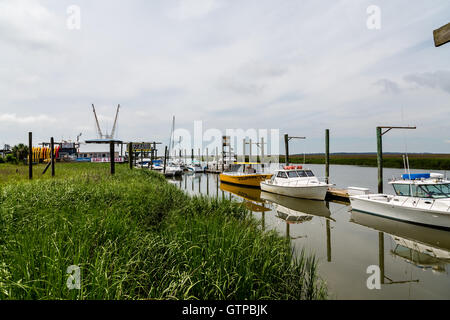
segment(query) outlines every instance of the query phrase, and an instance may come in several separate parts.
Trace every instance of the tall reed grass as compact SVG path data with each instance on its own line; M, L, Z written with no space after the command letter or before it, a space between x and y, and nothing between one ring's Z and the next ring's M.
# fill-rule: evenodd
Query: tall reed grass
M119 166L115 177L108 176L107 167L86 164L60 166L58 179L37 179L31 182L19 178L0 185L0 299L319 299L326 298L326 287L318 277L314 258L305 255L295 256L288 241L273 232L264 232L243 206L229 201L197 197L191 198L165 180L161 175L146 171L132 170ZM68 290L66 268L72 264L81 268L81 290Z

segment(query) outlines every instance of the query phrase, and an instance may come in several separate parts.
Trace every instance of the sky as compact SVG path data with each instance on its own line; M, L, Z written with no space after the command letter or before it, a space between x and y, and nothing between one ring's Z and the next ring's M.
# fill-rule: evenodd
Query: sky
M176 127L193 131L194 121L202 121L203 130L217 129L225 133L225 129L278 129L281 135L306 136L306 140L292 140L291 153L309 153L324 152L324 129L331 130L331 152L376 152L376 125L417 125L417 130L396 130L384 135L384 151L450 153L450 44L435 48L432 31L450 22L450 2L446 0L425 1L381 0L282 0L128 0L0 0L0 145L26 142L30 130L36 141L48 141L50 137L74 140L82 132L81 140L97 138L91 104L95 104L103 131L111 131L117 105L121 104L117 137L125 141L159 141L167 145L171 133L172 117L176 116ZM370 9L374 4L380 10L376 13Z

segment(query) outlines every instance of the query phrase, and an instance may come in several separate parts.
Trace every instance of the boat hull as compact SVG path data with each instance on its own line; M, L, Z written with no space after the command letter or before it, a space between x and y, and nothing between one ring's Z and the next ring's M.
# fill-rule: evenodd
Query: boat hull
M317 200L324 200L326 196L329 185L305 186L285 186L275 185L263 182L261 184L261 189L264 191L291 197L306 199Z
M261 182L271 178L273 174L256 174L242 175L238 175L220 174L220 181L223 182L239 185L249 186L254 187L260 187Z
M444 212L434 211L418 208L401 206L387 201L383 202L369 199L367 196L354 196L350 198L352 210L374 215L389 218L394 220L401 221L423 226L447 230L450 230L450 212ZM380 194L379 199L383 198Z

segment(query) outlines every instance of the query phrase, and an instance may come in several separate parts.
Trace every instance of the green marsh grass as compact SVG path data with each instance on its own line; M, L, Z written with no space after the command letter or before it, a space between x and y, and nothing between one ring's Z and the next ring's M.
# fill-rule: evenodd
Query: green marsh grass
M157 173L129 169L119 165L115 177L108 176L108 166L87 164L58 165L56 178L40 177L30 182L15 172L0 183L0 299L324 299L327 294L325 285L317 275L317 261L303 253L296 257L288 241L274 232L264 232L243 206L230 201L188 196ZM66 285L67 277L66 268L74 264L81 268L81 290L69 290Z

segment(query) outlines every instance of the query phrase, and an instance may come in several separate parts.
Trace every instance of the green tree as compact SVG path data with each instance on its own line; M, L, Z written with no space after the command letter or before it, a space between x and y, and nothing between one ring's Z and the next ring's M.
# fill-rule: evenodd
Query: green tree
M17 145L12 148L12 154L15 155L15 156L18 161L22 161L27 159L28 153L28 146L25 145L21 143Z

